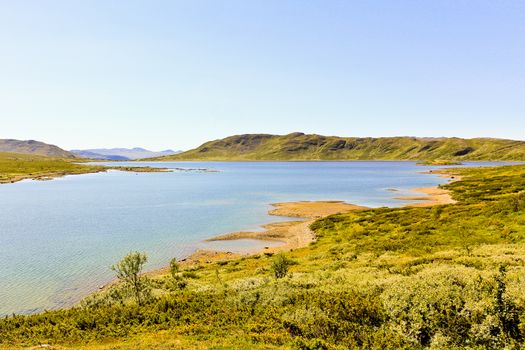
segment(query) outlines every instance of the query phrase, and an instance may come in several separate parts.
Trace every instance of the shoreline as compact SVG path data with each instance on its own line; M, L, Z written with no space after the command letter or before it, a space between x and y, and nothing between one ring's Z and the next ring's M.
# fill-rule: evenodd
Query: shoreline
M442 188L438 185L438 186L419 188L414 188L409 191L422 194L420 195L411 195L394 197L396 198L393 199L407 201L405 200L414 201L414 203L408 203L403 206L408 207L427 207L437 205L453 204L457 202L452 197L450 191ZM437 175L441 178L449 179L449 183L461 180L463 178L453 172L454 168L449 168L445 169L431 170L420 172L422 174L430 174Z
M351 204L342 201L327 200L323 201L305 201L272 203L268 215L300 219L296 220L272 222L261 226L263 231L237 231L219 235L206 239L205 242L224 241L231 241L243 239L254 239L269 242L282 242L282 245L253 250L243 253L236 253L225 251L200 249L178 261L182 266L186 267L198 264L205 264L234 259L245 256L250 256L265 253L272 254L304 247L315 241L316 237L309 227L315 220L331 215L369 209L368 207ZM148 276L158 276L169 272L169 266L164 266L144 273Z
M263 231L240 231L228 233L209 238L206 241L210 242L215 241L224 241L242 239L255 239L265 241L274 241L283 242L282 246L264 249L271 252L294 249L305 246L315 240L315 235L309 228L310 224L320 218L335 214L345 213L357 210L365 210L370 208L346 203L342 201L300 201L298 202L289 202L275 203L271 204L272 208L267 213L272 216L277 216L303 219L280 222L274 222L263 225Z
M263 231L240 231L223 234L209 238L207 242L220 241L231 241L241 239L255 239L263 241L283 242L283 245L276 247L267 247L247 253L236 253L213 250L198 250L179 261L184 266L228 260L244 256L250 256L265 253L273 254L303 247L316 240L315 234L308 228L313 222L326 216L358 210L365 210L370 208L347 203L343 201L308 201L271 203L272 208L268 211L269 215L303 219L299 221L274 222L262 225ZM427 207L439 205L453 204L457 202L453 199L449 190L442 189L438 186L415 188L411 192L418 192L423 195L393 197L394 199L414 202L406 203L403 207ZM461 177L453 173L453 169L440 169L438 170L423 172L429 174L439 174L440 177L449 179L449 182L460 181ZM145 273L149 275L157 275L168 272L168 266ZM387 189L391 192L397 192L399 189Z
M405 196L401 196L393 198L397 200L410 201L414 201L414 203L408 203L403 206L408 207L425 207L437 205L453 204L457 202L450 196L450 191L434 186L436 187L416 188L412 189L411 192L417 192L423 195Z
M183 162L191 163L214 162L214 163L235 162L255 163L260 162L291 162L295 163L300 162L409 162L416 163L420 161L416 159L289 159L287 160L283 159L279 160L257 159L176 159L162 160L154 158L146 158L148 159L132 160L128 162L168 163L185 163ZM464 160L459 161L464 165L469 165L467 163L474 163L474 164L491 162L506 163L510 163L507 165L517 165L525 163L525 161L513 160ZM128 161L113 161L116 162L126 162ZM455 166L453 165L442 165L445 166ZM432 164L427 166L433 166Z
M316 240L315 233L308 228L314 221L331 215L360 210L373 209L368 207L356 205L337 200L326 200L322 201L303 201L271 203L268 215L299 219L300 220L280 221L272 222L262 225L263 231L236 231L209 237L203 242L226 241L232 241L244 239L252 239L269 242L279 242L283 244L278 246L251 249L243 252L235 252L212 249L198 249L192 253L177 260L181 267L186 268L202 264L209 264L262 254L263 253L271 255L308 246L312 242ZM436 186L421 188L415 188L410 191L423 193L419 196L406 196L394 197L394 199L414 201L414 203L406 203L403 207L427 207L437 205L452 204L457 203L451 196L449 191ZM459 176L453 173L453 169L439 169L439 170L420 172L428 174L438 174L442 178L448 178L450 182L462 180ZM157 277L169 274L169 265L143 272L143 276ZM101 286L94 293L105 291L119 281L115 279ZM390 188L386 190L393 193L400 191L395 188Z
M21 174L15 175L9 178L4 179L0 179L0 184L11 184L25 180L47 181L66 176L73 175L95 174L96 173L106 172L112 170L131 172L139 173L146 172L172 172L172 170L167 168L141 167L124 167L112 166L110 167L106 167L82 169L75 171L70 172L66 171L47 172L38 174Z
M282 245L271 247L258 248L241 252L236 252L208 249L198 249L189 255L177 260L181 267L187 268L202 264L208 264L262 254L263 253L272 255L278 253L305 247L316 240L315 233L308 228L314 221L331 215L345 213L358 210L366 210L371 208L352 204L337 200L326 200L322 201L303 201L271 203L268 215L300 219L298 220L272 222L262 225L263 231L236 231L209 237L203 242L226 241L233 241L243 239L254 239L269 242L282 242ZM411 191L423 193L421 196L406 196L394 197L394 199L415 201L417 203L406 203L404 207L425 207L429 206L456 203L450 195L450 191L442 189L437 186L422 188L416 188ZM453 169L439 170L423 172L429 174L439 174L443 178L450 178L449 182L461 180L461 178L453 173ZM169 265L143 272L143 276L156 277L169 274ZM106 284L102 285L93 294L105 291L119 281L115 279ZM391 188L386 190L394 193L400 190ZM165 170L170 170L166 168L159 168Z
M56 178L59 178L70 175L81 175L94 173L98 173L106 171L102 169L97 170L95 169L90 169L83 172L62 172L64 171L56 172L52 172L37 174L22 174L13 176L9 178L3 179L0 180L0 184L11 184L25 180L43 181L47 181L52 180Z

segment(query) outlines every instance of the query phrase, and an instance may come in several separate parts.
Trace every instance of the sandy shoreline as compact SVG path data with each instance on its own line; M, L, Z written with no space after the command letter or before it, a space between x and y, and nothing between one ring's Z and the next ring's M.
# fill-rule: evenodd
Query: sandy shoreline
M312 222L319 218L334 214L350 212L350 211L368 209L364 207L345 203L341 201L302 201L300 202L294 202L276 203L272 204L273 209L269 211L269 214L274 216L295 217L303 219L299 221L291 221L270 223L263 226L264 231L246 231L234 232L210 238L206 241L232 240L241 239L254 239L272 241L280 241L284 243L282 246L271 248L268 250L287 250L302 247L307 245L315 239L315 236L309 227Z
M211 250L198 250L179 261L182 266L189 266L236 259L243 256L248 256L263 253L277 253L307 246L316 239L314 232L310 230L310 225L316 220L330 215L344 213L359 210L365 210L370 208L347 203L343 201L306 201L275 203L271 204L272 208L268 211L269 215L296 218L300 220L270 223L262 226L263 231L241 231L224 234L209 238L207 242L220 241L230 241L242 239L255 239L263 241L283 242L281 246L269 247L247 253L239 253ZM404 205L408 207L426 207L430 206L457 203L452 198L449 191L436 186L425 188L416 188L411 191L421 193L421 196L400 196L393 199L415 201ZM450 182L462 179L450 171L439 170L434 172L430 171L425 173L439 174L441 177L450 179ZM163 275L169 272L170 267L167 266L144 273L149 276L156 276ZM394 193L401 190L391 188L386 190Z
M283 242L283 245L276 247L266 247L263 252L274 253L304 247L315 240L315 234L308 228L316 220L330 215L358 210L364 210L369 208L338 201L301 201L296 202L272 203L273 209L269 210L269 215L288 217L296 217L303 220L270 223L262 226L264 231L245 231L233 232L213 237L206 241L222 241L242 239L256 239L264 241L276 241ZM407 207L425 207L437 205L453 204L457 202L450 196L450 191L435 186L433 187L412 189L413 192L421 193L421 195L395 197L394 199L415 202L404 205ZM243 255L249 255L261 253L261 251L243 254L205 250L199 250L181 261L183 265L190 265L215 262L221 260L233 259ZM462 179L448 169L424 172L430 174L438 174L443 178L448 178L450 182ZM166 267L155 272L167 272ZM397 192L399 189L387 189L391 192Z
M255 239L263 241L276 241L284 243L276 247L265 247L264 249L248 253L237 253L209 250L199 250L179 262L184 266L188 266L215 262L225 260L235 259L242 256L264 253L276 253L304 247L316 240L315 234L308 228L316 220L330 215L368 209L367 207L350 204L340 201L304 201L302 202L288 202L272 204L273 209L269 210L269 215L288 217L296 217L303 220L294 221L276 222L263 225L263 231L241 231L224 234L206 240L210 242L217 241L226 241L242 239ZM418 188L412 191L422 193L422 196L401 196L394 199L415 201L417 203L407 203L406 207L424 207L436 205L451 204L456 202L450 195L449 191L436 187ZM167 273L169 268L165 267L146 273L150 275L157 275Z
M407 207L425 207L437 205L453 204L457 202L451 197L450 191L443 189L438 186L423 188L415 188L410 191L423 194L422 195L404 196L396 197L393 199L415 201L415 203L406 204ZM460 181L461 177L451 171L454 169L441 169L439 170L433 170L421 172L423 174L430 174L439 175L439 177L449 179L449 182Z
M438 187L431 187L429 188L415 188L410 191L415 192L421 193L424 195L416 196L401 196L393 198L399 200L403 200L416 201L416 203L409 203L404 206L411 207L424 207L436 205L452 204L457 203L451 196L448 190L445 190Z
M365 207L346 203L342 201L302 201L296 202L273 203L271 208L268 213L273 216L280 216L301 219L282 222L274 222L262 226L263 231L243 231L233 232L209 238L205 241L211 242L216 241L226 241L242 239L254 239L265 241L282 242L282 245L274 247L266 247L260 250L247 253L237 253L209 250L199 250L187 257L180 260L181 265L186 266L233 259L243 256L258 254L262 252L269 253L276 253L290 250L306 246L315 240L315 234L310 230L309 226L317 219L334 214L350 212L351 211L369 209ZM147 273L153 275L159 275L167 272L169 268L165 267Z

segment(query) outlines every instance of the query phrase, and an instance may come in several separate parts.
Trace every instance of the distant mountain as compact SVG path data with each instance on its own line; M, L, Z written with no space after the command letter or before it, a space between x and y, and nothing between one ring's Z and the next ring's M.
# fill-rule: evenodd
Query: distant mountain
M43 156L61 158L75 158L75 155L56 146L33 140L24 140L4 139L0 139L0 152L7 152L25 154L39 155Z
M514 160L525 161L525 141L518 141L488 138L463 139L459 138L431 138L401 137L365 138L326 136L300 133L293 133L286 135L252 134L238 135L205 143L199 147L179 154L161 157L153 160L438 160Z
M80 157L102 160L133 160L156 157L173 155L182 152L180 151L166 150L158 152L149 151L143 148L137 148L130 149L124 148L98 149L74 150L70 150L74 154Z

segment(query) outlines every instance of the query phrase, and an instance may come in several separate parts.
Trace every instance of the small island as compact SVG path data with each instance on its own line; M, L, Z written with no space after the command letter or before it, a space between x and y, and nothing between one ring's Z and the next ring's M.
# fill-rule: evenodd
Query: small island
M106 167L106 170L115 170L119 171L136 172L145 172L149 173L154 172L172 172L172 170L167 168L153 167L148 166L142 167L136 166L132 167L128 166L113 166L109 167Z

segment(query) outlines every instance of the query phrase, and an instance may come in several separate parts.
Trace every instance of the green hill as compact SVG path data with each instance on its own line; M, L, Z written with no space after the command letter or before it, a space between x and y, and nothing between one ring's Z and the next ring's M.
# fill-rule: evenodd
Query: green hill
M20 140L8 139L0 139L0 152L5 152L37 155L49 157L62 158L75 158L75 155L56 146L37 141L31 140L24 141Z
M286 135L252 134L238 135L208 142L195 149L178 154L164 157L152 158L154 160L291 160L444 160L502 160L525 161L525 141L485 138L468 139L454 138L426 138L404 137L364 138L326 136L313 134L294 133Z

